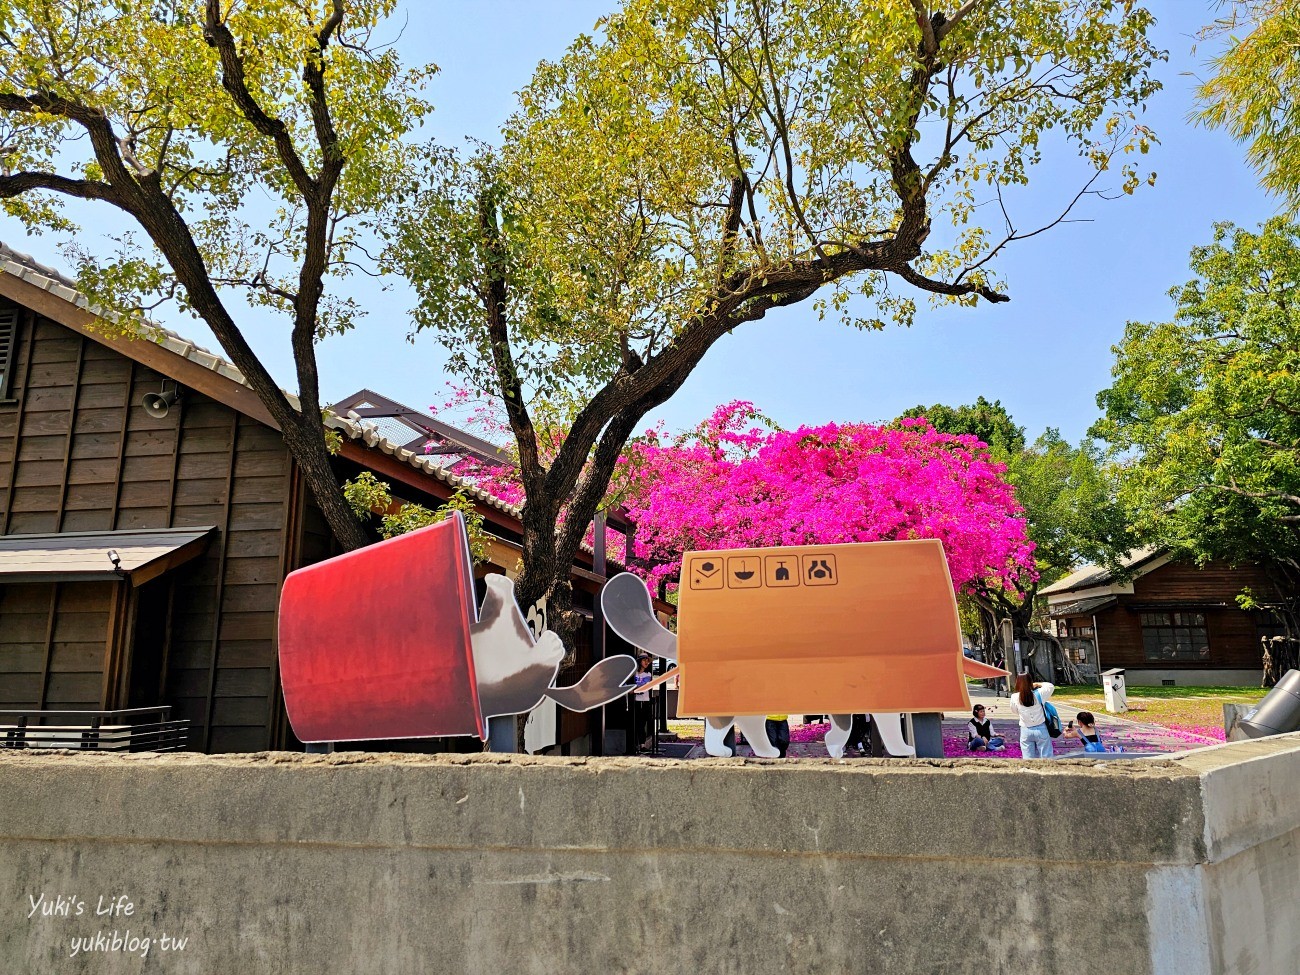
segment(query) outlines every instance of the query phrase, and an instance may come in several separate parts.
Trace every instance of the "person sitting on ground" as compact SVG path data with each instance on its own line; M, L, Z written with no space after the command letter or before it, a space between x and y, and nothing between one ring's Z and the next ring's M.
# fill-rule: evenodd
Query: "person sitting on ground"
M968 751L1000 751L1005 749L1004 737L993 734L991 723L991 719L986 719L986 706L976 704L972 710L972 716L968 723Z
M1078 728L1072 720L1062 732L1062 738L1076 738L1081 741L1084 751L1093 753L1106 752L1106 748L1095 725L1095 717L1091 712L1082 710L1077 713Z

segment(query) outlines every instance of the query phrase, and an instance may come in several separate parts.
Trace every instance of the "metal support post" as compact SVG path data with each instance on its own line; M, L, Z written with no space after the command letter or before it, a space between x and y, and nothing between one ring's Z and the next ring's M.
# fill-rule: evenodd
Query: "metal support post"
M488 750L492 752L509 753L517 753L517 716L513 715L493 717L488 718Z

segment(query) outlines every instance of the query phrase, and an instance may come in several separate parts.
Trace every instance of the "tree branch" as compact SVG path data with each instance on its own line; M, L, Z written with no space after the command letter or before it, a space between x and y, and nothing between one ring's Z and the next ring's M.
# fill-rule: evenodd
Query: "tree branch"
M939 44L934 28L931 16L923 0L911 0L912 6L916 15L916 20L922 34L922 49L927 57L933 58L938 56Z
M525 401L523 387L512 355L507 313L508 295L506 280L506 258L498 224L495 204L490 191L485 189L478 195L478 219L486 253L486 280L480 287L494 367L501 389L502 399L519 449L520 472L528 498L534 497L539 478L545 476L540 459L536 431Z
M25 171L7 175L0 175L0 197L12 198L33 190L45 190L82 199L106 201L121 208L123 204L120 196L110 184L99 181L75 179L49 173Z
M960 296L974 294L984 298L991 303L998 303L1010 301L1009 296L984 286L974 286L967 284L942 282L924 276L907 265L894 270L901 278L916 287L929 292L951 296Z
M273 140L277 153L296 187L305 197L315 190L315 181L308 172L294 145L288 128L283 121L267 114L248 89L242 59L237 50L234 38L222 19L219 0L206 0L205 40L217 50L222 67L221 83L243 116L259 133Z
M945 20L943 24L938 27L935 33L936 40L941 43L946 36L970 13L978 6L981 0L968 0L961 7Z

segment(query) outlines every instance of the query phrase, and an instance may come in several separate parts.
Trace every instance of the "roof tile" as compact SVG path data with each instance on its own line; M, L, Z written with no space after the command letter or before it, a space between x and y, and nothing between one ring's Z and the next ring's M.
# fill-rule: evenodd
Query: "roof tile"
M427 459L383 437L374 424L362 425L327 411L326 425L387 454L393 455L454 489L464 490L477 501L518 519L522 514L521 510L431 463ZM76 289L76 282L55 269L42 264L31 257L0 242L0 264L4 271L104 318L117 319L116 315L94 307ZM156 325L153 338L164 348L241 385L249 386L246 378L234 364L173 331ZM300 409L300 401L296 395L283 391L294 409Z

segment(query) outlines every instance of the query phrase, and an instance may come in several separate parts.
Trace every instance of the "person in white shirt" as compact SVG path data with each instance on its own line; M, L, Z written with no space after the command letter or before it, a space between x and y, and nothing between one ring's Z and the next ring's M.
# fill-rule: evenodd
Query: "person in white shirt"
M1055 688L1051 682L1033 682L1028 670L1017 675L1015 692L1010 696L1010 705L1019 717L1022 758L1053 758L1053 743L1046 726L1046 717L1042 703L1050 698Z

